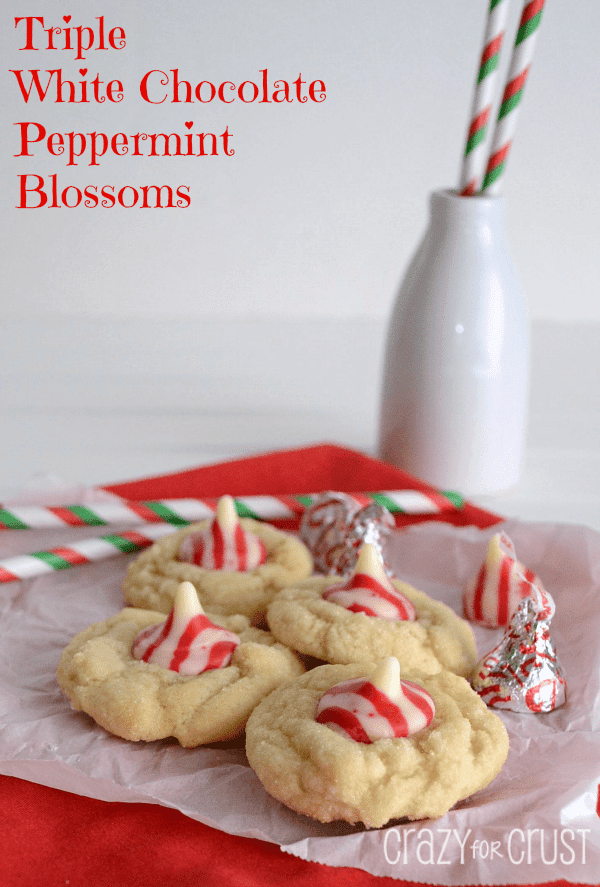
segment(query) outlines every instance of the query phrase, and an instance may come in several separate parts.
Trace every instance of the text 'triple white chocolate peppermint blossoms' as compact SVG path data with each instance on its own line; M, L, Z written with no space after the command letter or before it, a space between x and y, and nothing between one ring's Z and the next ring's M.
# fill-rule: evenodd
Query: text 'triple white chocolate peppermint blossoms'
M414 621L416 617L415 609L411 601L393 586L386 574L378 550L373 543L364 543L362 547L353 572L349 579L342 584L330 586L323 592L323 599L341 606L351 611L387 620L403 620Z
M408 737L427 727L433 719L435 712L435 705L429 693L423 688L413 682L400 679L400 666L396 657L386 657L369 677L352 679L335 685L318 700L316 720L351 740L368 744L381 739Z
M208 570L215 570L243 572L254 569L266 560L266 550L260 539L254 534L242 528L236 510L234 500L229 496L223 496L218 501L215 516L207 528L186 536L181 545L178 556L179 560L194 564Z
M206 616L198 600L198 596L192 583L186 581L180 584L175 596L173 609L166 621L145 629L135 638L131 650L133 658L156 664L184 675L197 675L203 672L229 665L235 648L241 643L239 637L233 633L212 623Z
M465 589L463 597L464 615L470 621L494 628L507 626L513 613L521 600L529 594L532 586L544 590L541 581L537 575L522 565L517 559L513 543L505 533L497 533L490 539L486 557L478 572Z

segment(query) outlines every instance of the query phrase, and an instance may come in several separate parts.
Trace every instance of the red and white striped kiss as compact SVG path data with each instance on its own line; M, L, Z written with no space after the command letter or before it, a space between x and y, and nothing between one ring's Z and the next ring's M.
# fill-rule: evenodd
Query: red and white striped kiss
M424 729L432 722L435 712L435 705L429 693L422 687L410 681L401 680L399 662L395 657L387 657L369 677L352 679L334 686L321 697L317 706L317 722L324 724L349 739L358 742L369 744L380 739L408 737Z
M192 563L208 570L219 570L231 572L250 571L266 561L266 549L258 537L242 528L236 510L234 500L229 496L222 496L217 503L216 514L206 530L188 534L182 543L178 556L178 560Z
M500 642L478 663L472 682L473 688L489 706L521 712L548 712L565 704L567 687L565 672L557 656L555 647L550 635L549 624L555 612L555 605L550 593L531 585L529 595L520 601Z
M363 543L353 573L345 583L328 587L323 593L323 599L342 606L350 611L392 621L400 620L415 621L416 615L413 604L404 594L394 587L385 572L377 547L371 543Z
M134 658L158 665L184 675L195 675L229 665L235 648L241 643L239 637L233 633L212 623L205 615L199 602L195 588L190 582L182 582L176 592L173 609L165 622L145 629L134 640L131 651Z
M494 628L507 626L513 613L521 600L529 595L533 586L544 593L542 582L534 572L524 567L517 559L513 543L505 533L497 533L490 539L486 558L475 577L468 584L463 595L463 604L465 617L473 622Z

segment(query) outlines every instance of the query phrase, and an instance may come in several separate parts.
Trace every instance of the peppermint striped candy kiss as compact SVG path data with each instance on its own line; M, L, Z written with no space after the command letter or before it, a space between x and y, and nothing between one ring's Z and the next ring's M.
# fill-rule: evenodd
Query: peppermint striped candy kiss
M323 599L341 606L350 611L388 620L401 620L414 621L416 617L414 606L408 598L393 586L385 573L377 547L372 543L364 543L360 551L353 573L345 583L328 587L323 593Z
M239 637L233 633L212 623L204 613L193 585L189 582L182 582L176 592L173 609L165 622L145 629L134 640L131 653L134 658L159 665L184 675L193 675L229 665L235 648L241 643Z
M266 560L266 549L258 537L242 528L237 515L234 500L229 496L223 496L218 502L215 516L207 529L189 534L182 543L179 553L179 560L195 564L209 570L236 571L240 572L254 569Z
M499 644L478 663L472 683L475 690L489 706L521 712L539 713L552 711L565 703L567 686L565 672L557 656L555 647L550 635L549 624L555 611L555 605L550 593L532 586L530 595L520 601Z
M394 657L387 657L367 679L363 678L350 679L334 686L321 697L317 706L317 722L325 725L349 739L358 742L369 744L380 739L407 737L427 727L433 719L435 712L435 705L429 693L414 682L401 680L398 660Z
M517 560L514 546L510 538L504 533L497 533L490 539L486 557L478 572L465 589L463 597L464 616L471 621L493 628L507 626L514 611L521 600L530 595L532 586L543 591L542 582L534 572L525 567Z

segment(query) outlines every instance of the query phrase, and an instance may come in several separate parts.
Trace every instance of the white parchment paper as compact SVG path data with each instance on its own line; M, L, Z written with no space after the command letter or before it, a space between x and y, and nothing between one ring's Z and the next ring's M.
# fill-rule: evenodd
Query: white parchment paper
M176 742L129 743L108 734L83 713L72 712L54 677L62 650L78 631L119 611L123 605L120 585L130 558L123 556L0 587L0 769L2 773L108 801L150 802L176 808L187 816L227 832L278 843L285 852L332 866L353 866L381 876L446 885L496 885L533 883L558 879L589 884L600 883L600 817L598 813L600 782L600 535L584 527L507 521L502 525L515 544L518 558L541 576L558 607L550 630L568 677L568 703L546 716L499 712L510 734L510 754L502 772L491 785L434 822L392 823L388 828L369 831L343 824L322 825L289 810L268 796L247 764L243 747L208 747L185 751ZM393 534L387 558L399 576L460 611L461 587L483 559L489 537L496 529L455 528L431 522ZM0 559L118 530L114 527L5 532L0 535ZM480 656L493 647L502 632L476 628ZM102 493L79 491L78 499L92 504ZM44 501L30 493L27 501Z

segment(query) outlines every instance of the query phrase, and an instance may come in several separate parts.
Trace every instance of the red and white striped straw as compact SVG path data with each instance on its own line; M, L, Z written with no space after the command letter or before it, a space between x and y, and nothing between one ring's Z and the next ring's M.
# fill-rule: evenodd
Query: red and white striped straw
M62 526L101 526L120 523L154 523L163 522L178 526L211 517L215 513L218 500L214 498L200 499L170 499L162 500L107 502L90 505L74 504L57 507L37 506L13 506L9 508L0 508L0 530L55 528ZM393 513L422 514L433 514L462 507L462 499L457 493L425 493L414 490L350 493L361 505L377 500ZM235 497L234 501L238 516L269 520L294 518L302 514L307 506L311 505L317 494L304 495L272 496L265 495Z
M486 23L484 42L474 93L469 127L461 172L459 192L462 196L471 196L479 190L485 171L487 156L486 150L488 141L487 133L498 75L497 71L509 7L509 0L491 0Z
M173 526L169 524L155 524L155 525L124 532L70 543L64 546L12 557L0 561L0 583L7 583L30 578L66 569L73 566L94 563L124 553L133 553L147 547L161 537L173 532Z
M524 91L532 60L545 0L525 0L512 55L505 88L499 110L488 162L481 190L487 195L499 194L501 190L501 183L515 131Z
M6 529L32 529L34 524L26 524L22 518L33 520L40 527L99 525L108 522L105 518L115 522L134 517L138 520L146 514L149 523L129 530L66 544L58 547L0 560L0 584L31 578L79 565L92 563L124 553L134 553L147 547L160 538L174 532L174 525L181 526L212 515L216 509L217 499L158 500L145 502L102 503L91 508L73 505L60 508L24 508L0 511L0 516ZM361 506L377 501L392 512L411 514L431 514L460 509L464 503L457 493L424 493L414 490L350 494ZM296 517L309 507L318 494L289 496L255 496L239 497L234 500L239 515L276 519ZM153 523L159 514L163 514L161 523Z

